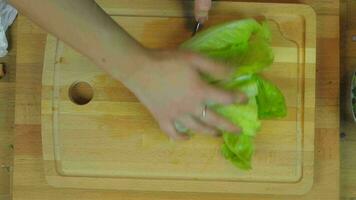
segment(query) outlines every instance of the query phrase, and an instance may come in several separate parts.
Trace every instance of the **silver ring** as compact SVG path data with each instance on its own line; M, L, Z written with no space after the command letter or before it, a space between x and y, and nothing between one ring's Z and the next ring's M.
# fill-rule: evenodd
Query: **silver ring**
M207 113L207 109L208 109L207 105L204 105L202 112L202 118L205 118Z

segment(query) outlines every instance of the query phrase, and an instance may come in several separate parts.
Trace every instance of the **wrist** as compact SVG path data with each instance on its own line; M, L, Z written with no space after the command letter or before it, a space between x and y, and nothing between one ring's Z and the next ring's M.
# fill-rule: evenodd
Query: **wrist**
M144 47L137 43L133 42L130 44L123 44L123 42L116 42L112 39L111 43L108 42L105 46L105 42L100 43L103 46L97 49L97 53L93 55L93 59L95 63L106 71L110 75L114 78L119 80L124 83L129 79L132 74L139 70L140 70L141 66L149 60L150 50Z
M140 91L149 80L149 74L151 74L153 70L152 66L155 66L155 61L154 54L153 50L145 49L146 50L142 53L137 55L135 55L127 66L127 68L124 73L118 72L119 74L117 80L118 79L128 88L135 93ZM121 75L125 76L123 77L119 77Z
M133 52L131 47L131 53L129 50L124 55L120 52L116 51L118 55L113 55L111 60L110 58L99 61L103 69L113 77L121 82L132 91L136 91L142 84L142 78L141 74L144 74L143 71L147 71L149 67L147 66L152 66L153 61L152 54L151 50L143 47L138 47Z
M125 56L121 57L119 56L115 57L115 59L113 67L111 70L110 74L115 78L119 80L124 83L126 83L130 82L133 77L133 75L140 71L144 68L147 63L151 62L150 53L151 52L147 49L143 48L133 53L128 54Z

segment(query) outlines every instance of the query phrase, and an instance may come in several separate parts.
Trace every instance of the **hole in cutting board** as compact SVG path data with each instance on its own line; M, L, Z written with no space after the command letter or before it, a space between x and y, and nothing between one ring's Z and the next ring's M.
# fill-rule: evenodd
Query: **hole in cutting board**
M69 89L69 96L72 102L78 105L83 105L87 104L92 100L94 92L92 87L89 83L85 82L76 82L72 84Z

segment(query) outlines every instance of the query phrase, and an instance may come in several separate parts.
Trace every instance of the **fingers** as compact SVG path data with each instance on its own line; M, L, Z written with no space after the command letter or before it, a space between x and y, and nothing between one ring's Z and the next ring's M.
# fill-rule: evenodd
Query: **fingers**
M249 99L247 95L243 93L239 92L235 93L235 102L238 103L243 104L247 104Z
M225 79L231 75L232 69L231 67L223 65L223 64L216 62L212 60L196 54L190 53L189 55L189 52L186 56L197 70L203 73L206 73L214 76L215 79L221 80Z
M212 1L210 0L195 0L195 10L194 10L196 21L203 23L208 19L209 10L211 9Z
M162 122L164 123L160 124L160 129L166 133L169 137L175 140L185 140L189 139L189 136L185 133L179 133L174 126L174 123L168 122Z
M211 126L207 126L201 123L195 119L191 116L190 115L186 115L186 116L179 119L179 121L183 124L189 129L195 133L208 134L208 135L217 136L219 135L219 131L213 127Z
M223 80L228 78L231 74L232 68L229 67L215 62L211 60L194 53L186 53L186 52L181 54L183 58L189 60L192 64L192 66L196 68L199 71L212 75L215 79L219 80ZM246 95L240 92L236 92L233 94L229 93L231 92L224 91L218 88L210 87L208 89L207 99L215 101L218 103L228 104L233 103L245 103L249 100L248 99Z
M228 131L232 133L239 134L241 130L241 129L225 119L214 112L208 109L207 111L206 109L206 115L202 117L201 113L199 119L204 125L208 126L212 126L219 130L224 130ZM197 116L199 116L199 113L197 113Z
M220 88L209 87L208 85L209 88L206 93L205 96L206 99L204 103L208 104L224 104L226 105L236 103L243 103L247 102L247 97L245 94L238 92L233 93L219 89Z
M220 90L216 88L210 87L207 89L205 97L207 99L203 103L208 105L215 104L231 104L235 103L235 98L233 94L226 91Z
M175 120L174 123L164 121L160 126L161 130L162 130L171 138L175 140L185 140L189 139L189 132L193 131L194 133L198 133L207 134L213 136L219 136L222 130L228 131L232 133L239 134L241 129L217 114L211 110L207 109L203 107L195 111L195 115L187 115L183 117L179 118L179 120ZM230 101L230 97L226 97L226 99L221 99L221 101ZM204 108L205 110L205 114L203 114Z

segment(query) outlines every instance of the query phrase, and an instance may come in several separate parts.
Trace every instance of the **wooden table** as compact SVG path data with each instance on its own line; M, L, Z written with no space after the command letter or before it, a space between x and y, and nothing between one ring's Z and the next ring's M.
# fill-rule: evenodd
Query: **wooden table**
M356 2L352 0L342 0L342 7L341 11L342 15L342 22L341 26L342 30L342 39L343 43L341 46L341 57L342 61L341 70L341 97L340 101L341 115L341 132L345 134L345 138L340 142L341 148L340 156L341 162L341 192L342 196L346 199L353 197L356 197L356 159L355 155L356 145L356 126L354 122L350 119L350 115L347 115L347 100L349 93L346 89L348 85L350 80L350 76L356 69L356 56L355 52L356 48L356 43L352 41L352 36L356 35L356 15L355 11L356 7Z
M317 88L316 133L315 137L316 153L314 186L310 192L303 196L244 195L201 194L195 193L136 192L124 191L85 190L69 189L56 189L47 185L44 178L41 144L40 121L40 110L41 76L46 33L40 29L24 17L20 16L17 23L18 38L17 45L17 71L15 117L15 151L13 185L13 199L18 200L34 199L38 200L53 199L131 199L272 199L339 199L339 86L339 1L329 0L308 0L302 1L294 0L274 1L281 2L307 3L314 7L318 15L317 68Z
M7 55L7 56L0 58L0 63L4 65L6 73L4 77L0 79L0 200L10 200L10 180L12 160L12 147L11 145L13 141L14 119L15 96L16 62L16 46L12 44L12 47ZM12 42L16 41L15 34L15 27L11 27L8 33L11 37L10 41Z

